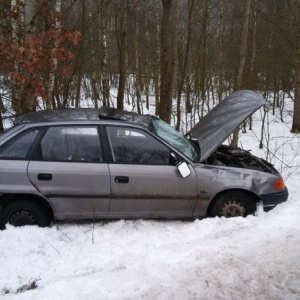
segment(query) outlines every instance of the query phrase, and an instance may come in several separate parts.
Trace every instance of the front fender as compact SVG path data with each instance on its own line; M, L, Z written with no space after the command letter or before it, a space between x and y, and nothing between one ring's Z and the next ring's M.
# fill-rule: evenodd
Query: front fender
M197 164L194 168L197 176L198 200L195 211L195 217L204 217L211 202L219 194L228 190L242 190L258 197L259 200L261 195L279 192L274 187L275 183L281 177L278 175L259 171L250 169L206 165L202 164Z

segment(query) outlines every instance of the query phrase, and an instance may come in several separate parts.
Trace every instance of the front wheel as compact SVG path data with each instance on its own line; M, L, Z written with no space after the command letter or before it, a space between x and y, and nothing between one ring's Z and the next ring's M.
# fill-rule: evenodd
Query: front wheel
M247 215L254 214L256 210L256 201L249 195L239 191L231 191L220 195L214 201L209 209L209 216L213 217L217 216L220 217L224 217L228 218L241 216L242 217L246 217Z
M50 219L46 212L44 208L36 203L30 201L22 200L18 200L9 203L3 207L0 213L0 229L5 229L7 223L17 227L19 226L32 225L37 225L41 227L49 226L50 222Z

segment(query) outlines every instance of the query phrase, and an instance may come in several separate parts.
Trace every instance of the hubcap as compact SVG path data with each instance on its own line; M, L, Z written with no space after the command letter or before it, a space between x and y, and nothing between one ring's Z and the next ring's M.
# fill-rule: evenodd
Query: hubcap
M37 220L37 219L33 213L29 211L25 210L17 210L9 216L8 221L9 224L16 226L32 225L36 225L38 223Z
M220 206L219 211L219 216L223 216L229 218L229 217L246 216L246 209L244 205L240 202L237 200L229 200L227 201L226 201Z

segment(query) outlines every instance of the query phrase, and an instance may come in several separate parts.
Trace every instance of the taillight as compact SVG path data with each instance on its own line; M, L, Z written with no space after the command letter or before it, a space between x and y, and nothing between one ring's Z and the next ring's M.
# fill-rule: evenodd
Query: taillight
M285 184L283 179L280 179L276 181L275 186L274 186L276 190L283 190L285 188Z

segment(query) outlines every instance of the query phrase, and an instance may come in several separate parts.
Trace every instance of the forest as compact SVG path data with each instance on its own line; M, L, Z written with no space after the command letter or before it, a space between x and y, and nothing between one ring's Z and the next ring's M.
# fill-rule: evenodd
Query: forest
M15 227L7 223L7 230L0 231L0 298L28 300L37 299L220 299L300 299L300 237L299 232L300 200L300 0L0 0L0 134L9 128L16 117L26 112L55 109L108 106L140 113L152 113L171 124L184 134L224 98L238 90L258 90L267 102L225 141L264 159L279 171L289 190L288 201L281 203L269 212L264 212L262 202L258 204L256 213L245 218L207 218L200 220L103 220L95 223L94 215L90 222L54 222L50 228L31 226ZM104 200L103 195L91 196L87 186L99 187L108 182L108 198L114 197L111 192L114 180L101 181L102 169L117 170L120 165L105 160L101 163L74 163L29 159L28 154L25 160L1 158L1 205L16 199L30 203L29 193L35 185L29 171L29 164L33 164L39 173L44 165L46 179L56 167L61 173L76 164L81 172L70 171L57 187L51 197L56 198L62 191L61 186L67 182L74 191L78 191L73 175L84 176L82 182L88 193L76 196L75 203L85 196L94 201L93 210ZM214 166L216 177L211 177L211 185L218 185L219 179L227 176L226 169L232 169L232 173L251 172L251 185L264 184L262 171L221 166ZM13 180L27 193L16 190L13 195L8 195L7 173L15 173ZM90 182L84 169L93 170L97 183ZM22 207L13 214L26 213L31 219L32 213ZM153 182L137 187L141 190L154 186ZM201 164L204 171L212 172L211 165ZM140 165L140 170L151 170L155 166ZM124 165L130 172L136 176L130 164ZM201 190L198 194L207 199L207 193ZM48 189L52 181L42 181ZM135 195L131 203L137 203L139 198ZM151 199L160 201L161 194ZM184 197L182 206L190 199ZM20 166L27 170L22 175ZM244 181L242 176L234 182ZM239 157L239 148L234 150ZM27 181L32 187L24 186Z
M260 91L268 102L264 109L272 114L276 108L283 109L286 97L292 98L294 102L292 133L300 132L300 4L298 0L86 0L0 0L0 85L1 131L3 131L3 120L29 111L82 106L85 99L89 99L94 107L113 106L123 110L126 103L135 111L142 113L152 105L156 108L154 113L183 132L188 128L187 120L198 120L227 95L236 90L249 89Z

